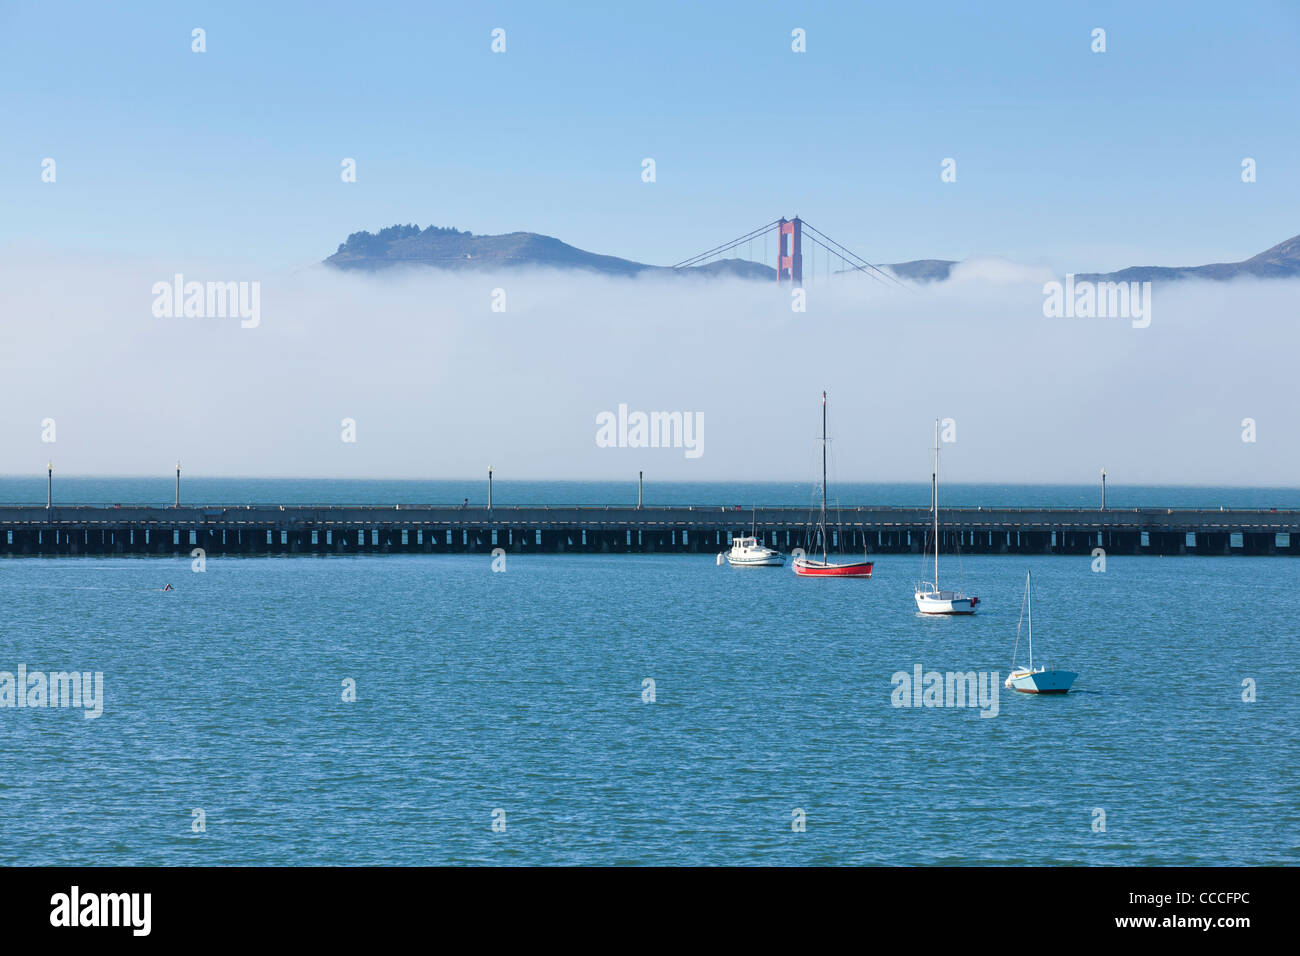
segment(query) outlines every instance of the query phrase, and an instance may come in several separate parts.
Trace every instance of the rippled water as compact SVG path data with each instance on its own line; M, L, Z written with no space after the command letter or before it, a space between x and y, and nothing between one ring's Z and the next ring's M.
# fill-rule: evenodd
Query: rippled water
M0 670L102 670L105 712L91 721L72 709L0 709L0 862L29 864L846 863L1294 863L1300 860L1300 788L1297 783L1296 564L1285 558L1111 557L1105 573L1092 573L1090 558L964 557L964 584L983 597L976 619L918 619L910 597L920 558L881 556L873 581L807 581L783 570L717 568L713 556L511 556L500 574L486 555L209 559L205 573L191 573L188 559L11 559L0 562L0 596L6 610ZM1041 699L1001 692L995 719L971 709L893 708L891 674L912 669L1008 671L1026 567L1034 568L1036 653L1079 671L1074 694ZM355 678L359 700L342 701L343 679ZM1256 681L1258 701L1242 703L1243 679ZM206 833L191 832L193 809L206 811ZM795 808L806 812L807 832L791 831ZM643 679L655 680L656 702L642 702ZM1093 832L1094 808L1105 810L1106 832ZM505 811L506 832L491 829L495 809Z

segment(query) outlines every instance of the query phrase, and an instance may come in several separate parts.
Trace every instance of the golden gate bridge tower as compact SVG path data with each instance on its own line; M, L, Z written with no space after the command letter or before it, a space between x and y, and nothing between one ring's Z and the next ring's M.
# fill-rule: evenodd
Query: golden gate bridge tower
M793 283L803 285L802 221L797 216L789 221L782 217L778 222L778 239L777 282L789 280ZM787 239L792 240L791 248L787 248Z
M881 282L902 285L893 274L873 264L823 233L804 220L797 216L788 219L783 217L673 265L672 269L702 268L754 278L761 276L774 276L777 282L803 286L806 276L806 250L812 255L807 261L815 275L817 260L824 260L824 277L857 272L864 273ZM775 258L768 257L768 238L775 238ZM762 259L754 258L755 243L761 243Z

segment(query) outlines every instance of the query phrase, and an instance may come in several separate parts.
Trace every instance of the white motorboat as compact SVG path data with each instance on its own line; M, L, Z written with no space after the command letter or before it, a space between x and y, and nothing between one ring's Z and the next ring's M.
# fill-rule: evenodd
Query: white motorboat
M1022 601L1022 621L1028 620L1029 663L1027 667L1015 667L1015 654L1018 647L1020 628L1018 623L1016 648L1013 652L1012 670L1004 683L1005 687L1024 693L1047 694L1063 694L1068 693L1078 673L1066 670L1051 669L1041 666L1035 668L1033 660L1032 625L1032 600L1030 575L1027 571L1025 595Z
M932 497L934 564L933 580L919 582L913 595L919 613L933 615L973 615L979 602L979 597L965 595L959 590L941 589L939 585L939 545L938 490L939 424L936 419L935 427L934 470L932 476Z
M726 556L729 563L735 567L781 567L784 563L784 554L760 544L755 536L733 538L732 546Z

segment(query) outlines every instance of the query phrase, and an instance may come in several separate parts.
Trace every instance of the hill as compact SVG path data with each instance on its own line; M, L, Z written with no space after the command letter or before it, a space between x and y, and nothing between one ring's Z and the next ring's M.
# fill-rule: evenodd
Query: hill
M1167 267L1147 266L1131 267L1112 273L1079 275L1075 278L1096 281L1136 282L1161 280L1204 279L1221 281L1246 276L1261 278L1289 278L1300 276L1300 234L1248 259L1233 263L1218 263L1188 267Z
M533 267L585 270L609 275L632 276L649 272L674 272L670 267L656 266L579 249L551 236L522 231L498 235L478 235L453 228L432 226L423 229L411 224L386 227L375 233L364 231L352 233L324 263L345 270L376 271L403 265L421 265L455 270ZM1136 281L1195 279L1225 280L1243 276L1266 278L1300 277L1300 236L1296 236L1244 261L1185 267L1140 266L1109 273L1080 274L1076 278L1097 281ZM776 272L771 266L742 259L721 259L675 271L680 274L736 277L774 281ZM918 282L946 281L957 262L937 258L881 265L900 278Z

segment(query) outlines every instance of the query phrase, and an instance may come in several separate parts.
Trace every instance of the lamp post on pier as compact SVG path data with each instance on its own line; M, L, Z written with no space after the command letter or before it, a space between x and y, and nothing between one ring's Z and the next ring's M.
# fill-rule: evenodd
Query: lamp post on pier
M52 461L47 464L47 510L52 509Z
M1101 471L1102 493L1101 510L1106 511L1106 469L1103 467Z
M181 471L181 464L178 459L176 467L175 496L174 508L179 508L180 481Z
M492 466L489 466L488 475L489 482L488 497L488 509L490 513L493 506L492 502L493 498L492 492L493 488L493 470Z

